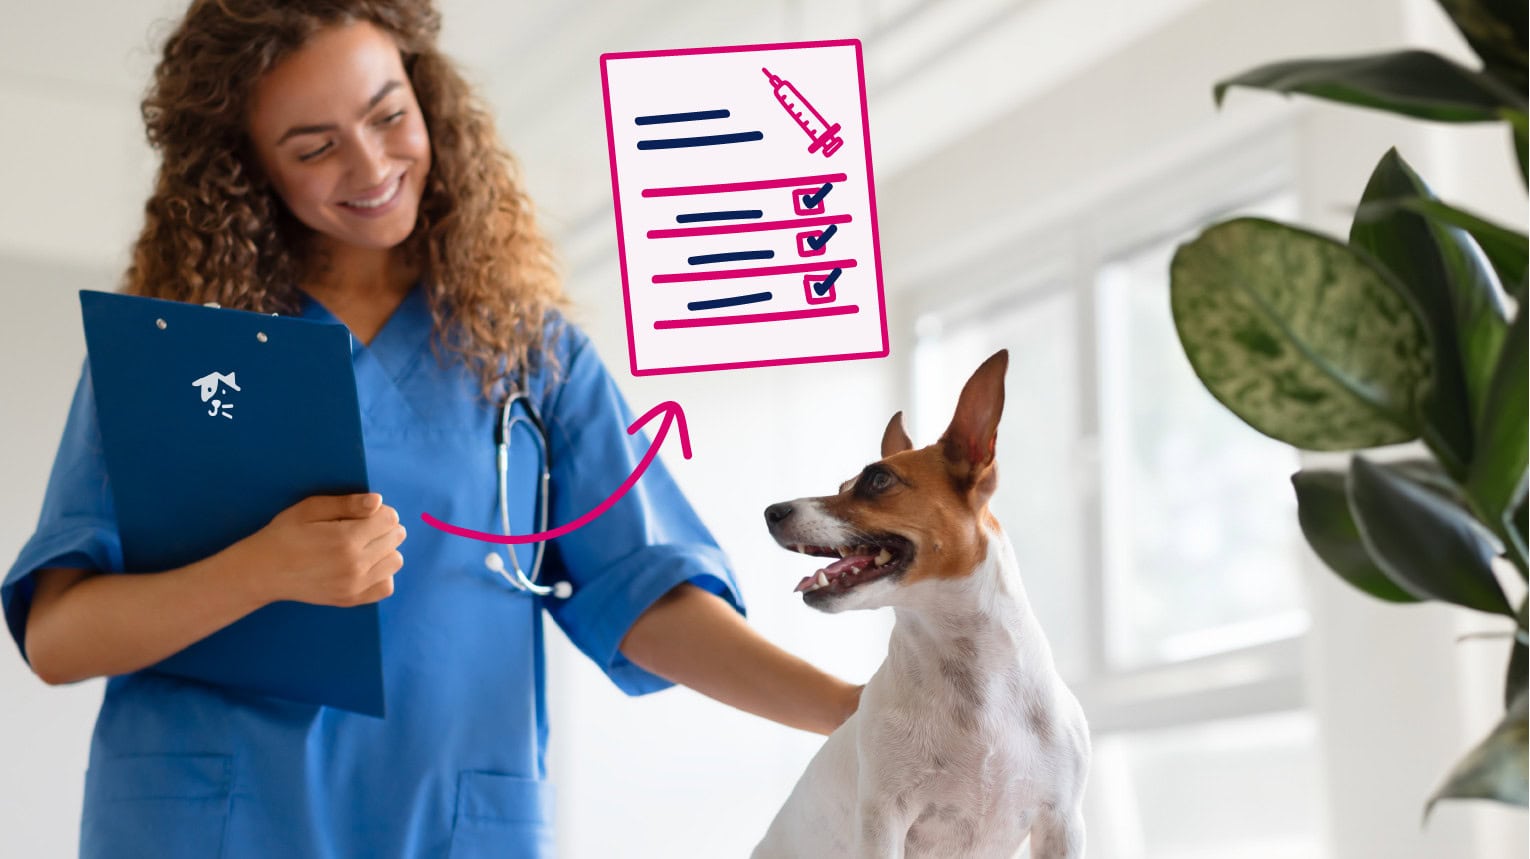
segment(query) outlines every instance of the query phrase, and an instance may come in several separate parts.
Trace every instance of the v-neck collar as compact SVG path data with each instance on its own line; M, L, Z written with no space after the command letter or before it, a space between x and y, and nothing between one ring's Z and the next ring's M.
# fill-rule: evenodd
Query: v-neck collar
M422 281L417 281L403 300L383 324L369 344L364 344L352 332L351 350L363 415L369 418L382 416L377 410L396 397L409 412L413 412L402 390L403 383L427 345L433 321L427 292ZM322 322L344 325L343 321L300 288L300 317Z
M405 336L411 341L422 323L428 327L431 322L428 298L422 281L416 281L402 300L375 334L370 344L364 344L352 333L352 354L362 350L385 351ZM299 288L300 306L299 317L326 322L344 324L337 316L307 292Z

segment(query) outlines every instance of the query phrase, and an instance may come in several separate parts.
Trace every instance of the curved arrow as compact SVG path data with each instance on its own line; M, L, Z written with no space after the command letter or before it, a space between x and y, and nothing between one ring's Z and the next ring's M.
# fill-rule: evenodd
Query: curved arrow
M654 417L662 412L664 417L647 452L633 471L616 491L594 508L574 521L547 531L523 535L499 535L458 527L442 521L427 513L421 513L422 520L433 527L450 534L498 544L525 544L554 539L582 527L602 515L632 488L649 467L665 437L671 424L676 422L684 459L692 458L687 425L682 407L674 401L666 401L658 404L633 422L627 429L628 434L634 434Z

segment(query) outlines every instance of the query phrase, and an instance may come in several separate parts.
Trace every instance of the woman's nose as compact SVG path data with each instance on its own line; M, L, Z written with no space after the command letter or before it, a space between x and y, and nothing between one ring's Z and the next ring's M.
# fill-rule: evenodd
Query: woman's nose
M369 141L364 139L357 148L357 154L353 167L359 180L357 184L363 184L364 191L375 191L389 177L390 167L382 140Z

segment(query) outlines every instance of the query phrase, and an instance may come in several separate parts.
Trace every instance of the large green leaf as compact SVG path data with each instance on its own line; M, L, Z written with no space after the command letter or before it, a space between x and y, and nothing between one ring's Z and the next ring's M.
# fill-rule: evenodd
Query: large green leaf
M1289 94L1300 93L1335 101L1431 120L1451 122L1479 122L1500 120L1499 108L1525 109L1524 93L1505 86L1482 72L1473 71L1425 50L1405 50L1382 54L1339 58L1315 58L1279 62L1259 67L1214 85L1215 102L1220 105L1227 89L1234 86L1258 88Z
M1432 198L1401 197L1364 202L1356 211L1356 221L1368 221L1383 217L1399 209L1407 210L1444 224L1462 229L1469 233L1487 257L1498 276L1499 286L1508 289L1521 282L1525 276L1530 255L1530 242L1525 234L1490 221L1478 215L1452 206Z
M1509 123L1511 127L1511 137L1517 157L1517 165L1521 174L1522 182L1530 182L1530 141L1526 141L1530 134L1530 120L1527 120L1527 112L1522 110L1517 111L1505 109L1500 113Z
M1527 84L1526 64L1527 20L1527 6L1524 0L1438 0L1485 66L1488 72L1516 91L1525 91Z
M1447 778L1445 783L1430 799L1425 811L1426 818L1437 802L1443 799L1487 799L1524 807L1530 799L1527 779L1530 775L1530 763L1527 758L1527 697L1522 692L1511 704L1503 719L1487 737L1461 760Z
M1530 348L1526 329L1528 313L1522 308L1518 312L1501 351L1478 435L1477 450L1466 483L1468 493L1493 528L1513 538L1519 537L1511 523L1512 514L1526 491L1527 447L1530 442L1530 397L1527 393L1530 382L1527 378L1527 352ZM1523 572L1526 548L1521 540L1518 546L1519 566Z
M1445 601L1477 610L1513 616L1513 610L1496 579L1491 563L1497 554L1496 542L1468 510L1445 500L1398 470L1357 455L1352 460L1347 488L1350 508L1366 548L1380 569L1397 585L1418 597Z
M1358 212L1350 233L1351 244L1364 249L1388 267L1421 309L1433 345L1434 371L1432 388L1422 405L1426 439L1453 475L1463 479L1472 455L1474 421L1480 419L1507 325L1502 292L1474 238L1465 230L1424 217L1406 209L1393 209L1385 214L1366 216ZM1434 203L1433 193L1393 148L1380 159L1365 189L1361 205L1403 197L1414 197Z
M1326 470L1303 470L1291 476L1298 502L1298 519L1303 533L1314 551L1333 572L1346 582L1367 594L1386 601L1401 603L1419 602L1420 598L1399 587L1378 568L1364 545L1349 508L1345 472Z
M1171 264L1171 305L1181 344L1198 376L1216 398L1256 430L1296 446L1314 450L1347 450L1404 442L1417 437L1416 404L1428 384L1431 361L1427 337L1401 288L1374 262L1357 250L1324 236L1263 219L1243 218L1212 226L1193 241L1179 247Z

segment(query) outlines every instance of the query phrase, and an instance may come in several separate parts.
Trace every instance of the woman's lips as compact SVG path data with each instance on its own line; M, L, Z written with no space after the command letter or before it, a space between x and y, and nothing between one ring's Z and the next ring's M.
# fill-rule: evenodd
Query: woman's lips
M392 210L398 203L402 196L402 190L407 171L398 176L391 185L389 189L369 199L364 199L356 201L344 201L339 204L348 211L358 215L370 217L380 215Z

